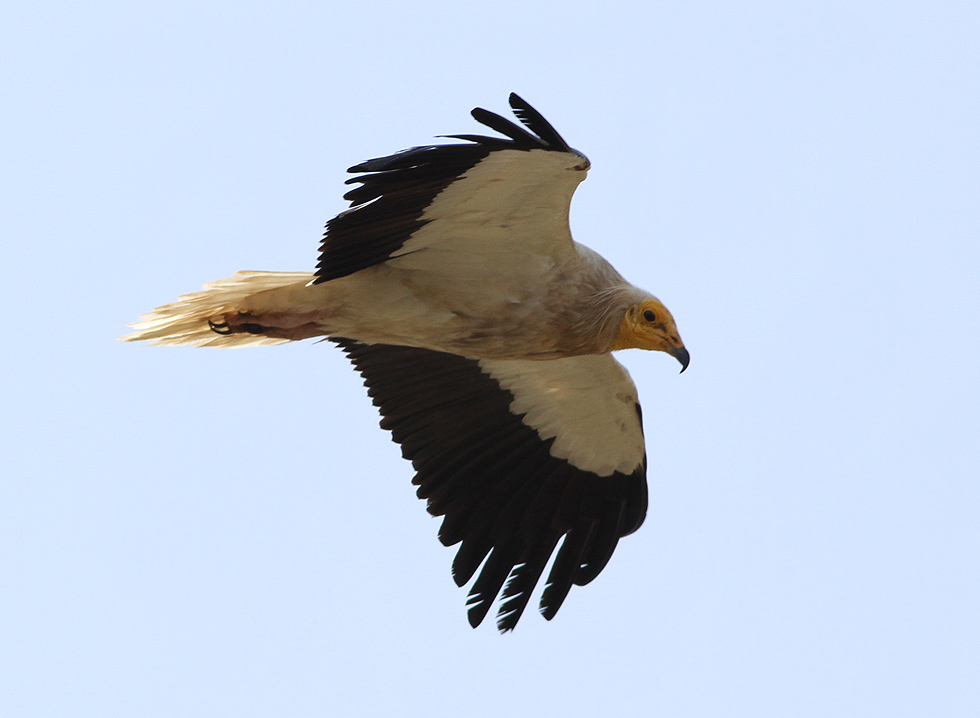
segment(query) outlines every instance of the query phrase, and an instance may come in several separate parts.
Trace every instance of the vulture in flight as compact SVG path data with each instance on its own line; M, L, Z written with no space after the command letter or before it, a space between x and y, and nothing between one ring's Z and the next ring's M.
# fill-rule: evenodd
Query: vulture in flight
M514 629L552 555L556 553L540 601L540 612L550 621L574 584L586 585L604 569L620 539L640 528L647 510L646 458L636 386L610 352L630 348L665 351L687 368L689 358L671 314L657 298L627 282L605 259L572 239L568 223L570 199L591 165L533 108L514 93L509 102L520 124L478 107L471 116L501 136L449 135L458 142L416 147L350 167L349 208L327 223L315 273L242 271L144 315L125 340L221 347L272 344L323 336L341 347L361 374L386 428L417 472L413 480L430 513L443 518L438 537L445 546L458 545L451 572L459 587L473 580L467 602L469 623L478 626L500 594L497 625L502 632Z

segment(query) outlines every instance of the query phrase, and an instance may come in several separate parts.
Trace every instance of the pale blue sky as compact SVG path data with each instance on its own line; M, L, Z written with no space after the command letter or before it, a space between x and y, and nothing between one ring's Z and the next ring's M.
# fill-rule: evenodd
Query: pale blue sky
M0 713L11 716L375 716L379 715L926 716L980 716L980 278L980 6L975 2L405 3L108 2L8 2L0 22L0 227L4 431L0 432ZM529 611L513 635L470 629L436 527L412 492L410 466L382 430L357 376L335 348L312 344L233 351L151 348L114 341L138 314L239 269L312 270L323 223L341 208L346 166L445 134L474 131L471 106L504 112L509 91L521 93L594 163L572 206L573 233L670 306L693 358L683 377L670 357L636 352L621 354L640 390L649 445L651 504L645 527L626 539L598 580L573 592L553 623Z

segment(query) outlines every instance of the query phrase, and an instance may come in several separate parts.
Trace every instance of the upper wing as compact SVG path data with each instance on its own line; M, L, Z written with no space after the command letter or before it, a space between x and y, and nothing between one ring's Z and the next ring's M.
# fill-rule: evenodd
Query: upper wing
M590 166L583 154L572 149L542 116L515 94L510 94L510 105L527 129L482 108L472 110L473 118L506 136L450 135L467 143L417 147L350 167L349 172L366 173L347 181L361 185L345 194L352 207L327 223L316 274L317 283L341 277L400 256L400 267L451 271L465 274L467 261L471 268L485 268L495 255L520 263L521 253L550 254L573 250L567 215L572 194ZM447 261L452 267L439 266Z
M541 574L560 540L564 537L540 601L541 613L549 620L555 615L573 583L584 585L596 577L610 559L619 539L640 527L647 511L646 462L640 414L634 385L625 370L609 355L591 355L547 361L476 360L424 349L337 340L363 376L371 396L383 415L381 426L389 430L417 471L418 497L427 499L429 513L445 516L438 537L447 546L462 542L453 563L453 578L461 587L484 565L469 594L469 621L475 627L482 621L503 586L497 624L500 631L512 630L518 621Z

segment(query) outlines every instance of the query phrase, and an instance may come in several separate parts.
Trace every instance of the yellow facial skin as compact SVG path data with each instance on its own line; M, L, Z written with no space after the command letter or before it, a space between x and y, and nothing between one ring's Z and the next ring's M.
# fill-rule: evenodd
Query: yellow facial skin
M662 351L672 355L682 364L682 372L686 369L690 360L689 354L680 337L673 317L664 305L654 298L647 298L628 309L620 324L610 350L634 348L649 350Z

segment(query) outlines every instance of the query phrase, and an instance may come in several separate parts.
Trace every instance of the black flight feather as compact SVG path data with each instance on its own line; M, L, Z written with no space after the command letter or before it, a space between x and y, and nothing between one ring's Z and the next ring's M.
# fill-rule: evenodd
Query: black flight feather
M420 217L437 195L496 150L574 152L547 121L532 107L515 95L511 95L510 101L517 117L530 131L501 116L481 108L475 108L471 113L476 120L505 137L490 137L472 134L446 135L464 143L419 146L350 166L348 171L360 175L347 180L348 184L359 184L343 196L351 203L350 208L328 222L321 245L314 283L329 281L384 262L395 254L413 234L427 223Z
M428 499L428 512L445 517L438 537L447 545L460 543L452 567L453 580L461 587L477 574L468 598L468 619L474 627L484 619L496 597L501 594L497 628L506 632L516 625L551 555L564 536L541 599L541 613L552 619L574 583L586 584L604 568L621 537L640 526L648 506L644 464L629 475L618 472L600 478L550 454L554 439L544 440L509 409L515 398L472 359L419 348L385 345L369 345L333 337L353 362L382 416L382 426L391 430L405 457L414 463L419 496Z

